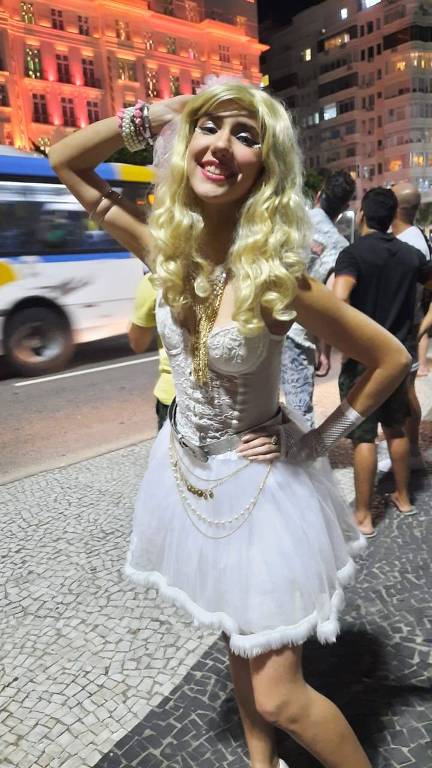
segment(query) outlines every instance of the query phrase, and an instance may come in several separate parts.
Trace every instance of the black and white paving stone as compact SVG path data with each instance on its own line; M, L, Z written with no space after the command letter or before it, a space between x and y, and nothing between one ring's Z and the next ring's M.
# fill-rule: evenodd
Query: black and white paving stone
M385 512L379 527L379 536L371 544L359 567L359 580L350 591L341 636L336 644L324 647L315 642L307 643L305 651L305 673L309 682L339 705L368 751L374 768L394 768L401 766L428 768L432 766L432 579L430 567L430 545L432 541L432 474L417 493L419 516L403 519L394 512ZM224 643L218 639L206 650L180 683L97 763L97 768L223 768L247 768L246 752L228 673ZM291 768L316 768L319 764L288 738L280 733L280 752ZM388 479L382 486L391 487Z

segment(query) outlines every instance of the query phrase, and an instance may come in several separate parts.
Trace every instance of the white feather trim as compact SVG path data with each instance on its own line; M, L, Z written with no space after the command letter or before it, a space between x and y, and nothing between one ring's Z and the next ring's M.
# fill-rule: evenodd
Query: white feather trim
M320 617L316 611L295 625L285 626L250 634L240 634L240 628L232 618L223 612L209 612L198 605L182 590L169 585L165 577L157 572L144 572L136 570L130 565L130 552L124 570L125 576L134 582L143 586L156 588L163 597L189 613L196 624L224 633L230 638L230 648L234 654L247 658L251 658L267 652L287 646L299 645L315 634L321 644L334 642L339 632L338 615L344 604L343 586L351 582L355 573L355 566L352 560L348 560L344 567L338 571L338 584L331 599L329 615L325 619Z

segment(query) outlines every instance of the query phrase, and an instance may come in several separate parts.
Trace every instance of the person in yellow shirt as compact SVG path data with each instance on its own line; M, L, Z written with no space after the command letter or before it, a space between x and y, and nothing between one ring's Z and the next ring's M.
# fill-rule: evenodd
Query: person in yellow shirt
M139 283L135 299L134 308L131 325L129 331L129 343L133 351L141 354L147 350L154 336L156 325L155 313L156 293L150 279L149 273ZM156 398L156 411L159 431L162 427L168 415L168 408L175 396L175 392L172 374L167 355L159 336L157 340L159 356L159 376L153 392Z

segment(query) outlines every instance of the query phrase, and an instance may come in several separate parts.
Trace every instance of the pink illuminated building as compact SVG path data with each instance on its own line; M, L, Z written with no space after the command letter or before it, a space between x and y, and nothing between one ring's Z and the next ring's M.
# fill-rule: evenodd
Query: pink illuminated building
M217 9L206 0L90 0L86 4L78 0L37 0L30 2L15 0L0 0L0 143L14 145L18 148L32 149L34 145L47 146L65 133L115 113L122 105L131 105L139 98L153 100L183 93L193 93L208 74L228 74L246 78L255 83L260 83L259 55L267 47L258 42L255 0L217 0Z

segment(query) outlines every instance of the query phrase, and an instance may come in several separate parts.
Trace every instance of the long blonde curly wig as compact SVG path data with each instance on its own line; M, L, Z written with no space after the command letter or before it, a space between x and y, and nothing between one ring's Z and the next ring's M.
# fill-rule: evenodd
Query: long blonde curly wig
M210 295L212 290L210 279L212 266L199 252L205 225L199 200L190 187L186 168L188 147L199 118L227 100L233 101L257 119L261 140L263 170L240 208L236 229L226 262L233 280L235 300L233 318L244 335L252 336L260 332L264 326L260 308L265 306L276 320L287 321L296 315L290 306L297 290L297 279L305 270L301 255L305 246L308 223L302 188L301 157L291 119L282 105L268 94L252 86L231 83L212 86L192 98L182 113L168 171L157 185L153 210L149 219L149 225L154 241L154 255L156 262L156 282L162 289L164 299L178 318L184 317L193 302L190 289L190 280L193 275L195 291L200 297Z

